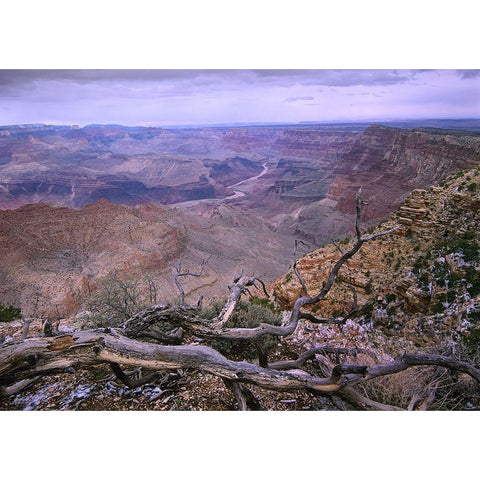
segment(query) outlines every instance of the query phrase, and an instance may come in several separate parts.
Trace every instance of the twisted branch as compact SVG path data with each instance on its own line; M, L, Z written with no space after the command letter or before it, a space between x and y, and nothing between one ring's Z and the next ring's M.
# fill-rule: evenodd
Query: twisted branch
M174 278L176 285L179 290L180 294L180 306L183 307L184 305L185 295L183 287L179 280L179 277L190 276L199 277L203 274L209 259L207 259L202 261L200 271L197 273L192 273L187 270L186 272L182 272L181 262L182 261L178 260L176 268L176 272Z

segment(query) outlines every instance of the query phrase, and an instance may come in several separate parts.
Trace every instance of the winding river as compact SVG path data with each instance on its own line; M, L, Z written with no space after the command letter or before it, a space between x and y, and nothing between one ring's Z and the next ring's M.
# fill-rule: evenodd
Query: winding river
M176 203L172 204L172 206L189 207L194 206L201 203L209 202L213 204L219 204L227 200L229 201L246 196L245 192L241 190L232 190L235 192L233 194L220 198L210 198L194 200ZM269 170L266 162L262 164L263 170L260 174L253 176L241 181L234 184L228 186L228 188L238 187L249 182L253 182L257 180L266 174Z

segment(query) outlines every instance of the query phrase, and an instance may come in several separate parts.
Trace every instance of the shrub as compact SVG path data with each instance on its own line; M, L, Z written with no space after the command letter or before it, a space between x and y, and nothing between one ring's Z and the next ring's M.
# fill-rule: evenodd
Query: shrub
M395 294L389 292L389 293L386 294L385 298L388 304L396 300L396 298Z
M249 299L249 303L253 305L257 305L268 309L272 311L272 312L276 312L277 310L274 305L270 300L269 298L261 298L254 295L252 295Z
M431 310L433 314L436 314L441 313L445 311L445 308L442 302L437 302L436 304L432 305Z
M363 313L367 316L371 316L373 312L374 306L374 304L372 303L366 303L361 309L361 313Z
M444 256L453 253L460 253L466 262L470 262L478 260L480 257L480 248L476 240L478 235L474 230L468 230L457 237L453 236L448 238L437 244L434 248L438 254Z
M468 354L473 355L478 355L478 352L480 352L480 327L477 327L470 330L469 334L463 339L462 343L466 349Z
M124 280L120 278L114 273L111 273L99 282L97 290L93 292L84 299L84 307L92 313L87 324L88 327L117 327L127 320L132 316L148 306L149 304L143 296L140 282L136 280Z
M480 272L476 270L473 266L469 266L466 270L465 275L465 279L467 283L467 290L469 294L473 297L480 294Z
M7 306L0 302L0 322L10 322L14 320L22 318L21 317L21 310L20 308L16 308L11 305Z
M243 301L240 301L235 311L225 326L228 328L253 328L257 327L262 323L266 323L274 325L280 325L280 320L279 316L275 315L269 307ZM249 360L257 357L257 350L252 341L246 340L213 340L210 346L226 356L231 356ZM265 335L256 341L262 349L267 353L273 349L277 343L276 337L271 335ZM218 315L222 310L224 303L220 302L215 302L210 309L205 310L202 314L203 318L211 319Z

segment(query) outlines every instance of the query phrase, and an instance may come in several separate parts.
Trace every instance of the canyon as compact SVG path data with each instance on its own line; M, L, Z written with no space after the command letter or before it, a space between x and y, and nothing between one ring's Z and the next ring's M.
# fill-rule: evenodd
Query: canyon
M363 220L365 226L373 226L401 205L413 189L424 189L445 179L451 173L480 164L480 137L477 131L379 125L320 125L166 128L128 127L113 125L93 125L82 128L62 126L29 125L0 127L0 301L21 307L26 316L70 317L82 307L82 299L113 271L125 278L139 278L145 273L153 275L163 302L178 295L173 279L176 262L193 271L208 259L204 276L188 279L185 288L188 301L195 302L201 294L210 302L228 293L227 286L242 270L270 282L284 273L292 259L294 238L302 239L312 248L352 234L355 215L354 196L361 185L366 203Z

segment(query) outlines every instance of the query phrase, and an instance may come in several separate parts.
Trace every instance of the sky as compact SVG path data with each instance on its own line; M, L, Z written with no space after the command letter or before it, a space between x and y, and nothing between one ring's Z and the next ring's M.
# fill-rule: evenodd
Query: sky
M327 70L79 70L22 70L0 69L0 125L35 123L81 125L96 123L148 126L190 125L279 122L284 123L370 121L436 118L480 118L480 70Z

